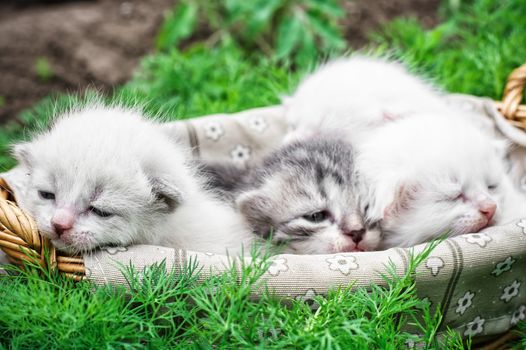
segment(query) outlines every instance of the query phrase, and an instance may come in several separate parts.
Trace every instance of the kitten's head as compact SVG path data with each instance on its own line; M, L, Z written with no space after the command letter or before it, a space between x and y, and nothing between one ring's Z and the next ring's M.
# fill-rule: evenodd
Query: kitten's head
M353 165L352 151L349 145L339 141L329 141L321 139L312 139L288 145L268 157L256 176L256 188L239 196L237 203L240 210L252 225L256 232L264 237L271 237L275 244L286 244L289 251L299 254L320 254L353 251L368 251L376 248L380 240L380 231L373 225L366 225L359 210L352 169Z
M387 247L399 246L406 247L437 238L443 235L454 235L479 231L495 222L500 213L505 193L501 185L505 173L499 149L503 145L498 145L471 125L458 120L443 118L437 119L417 116L413 120L401 121L396 125L389 126L377 133L363 149L359 161L363 177L373 181L365 182L367 196L370 200L366 215L373 220L380 220L385 237L382 246Z
M169 169L165 169L157 159L173 159L176 164L179 159L169 152L170 142L157 132L156 126L133 112L99 107L95 107L67 115L59 119L49 131L40 135L30 142L15 145L14 154L28 176L28 184L21 202L26 210L35 218L38 228L58 249L72 253L88 251L100 246L111 245L128 245L135 242L140 243L155 230L156 223L173 210L182 199L182 194L174 184L178 181Z

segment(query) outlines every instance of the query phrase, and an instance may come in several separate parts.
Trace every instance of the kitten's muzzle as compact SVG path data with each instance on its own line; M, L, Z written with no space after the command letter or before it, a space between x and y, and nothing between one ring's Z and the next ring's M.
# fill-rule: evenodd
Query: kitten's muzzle
M59 237L66 231L72 228L75 222L75 213L71 209L63 208L58 208L55 212L51 220L51 225L58 236Z
M361 240L362 242L363 236L364 236L366 231L364 227L360 227L362 228L356 228L349 230L342 230L342 233L346 236L350 237L355 244L358 244Z
M480 208L478 208L481 214L485 216L489 223L493 217L496 211L497 207L496 203L490 200L486 200L486 201L479 202L478 207Z

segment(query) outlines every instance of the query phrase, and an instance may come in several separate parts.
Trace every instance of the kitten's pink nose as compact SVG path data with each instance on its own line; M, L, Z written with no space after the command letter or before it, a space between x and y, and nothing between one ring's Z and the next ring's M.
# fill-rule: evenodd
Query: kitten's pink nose
M67 230L72 228L75 222L75 213L71 209L63 208L58 208L55 212L51 220L51 223L55 231L59 237Z
M486 199L487 200L480 201L478 204L479 211L486 217L489 222L493 217L496 211L497 207L496 203L492 200Z

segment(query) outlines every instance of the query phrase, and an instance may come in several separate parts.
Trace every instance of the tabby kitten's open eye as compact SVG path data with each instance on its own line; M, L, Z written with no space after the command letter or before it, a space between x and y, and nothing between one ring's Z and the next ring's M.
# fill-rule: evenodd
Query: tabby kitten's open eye
M106 218L110 217L114 215L113 213L106 212L97 208L96 208L92 206L92 207L89 208L89 211L100 217L105 218Z
M324 210L322 211L320 211L309 214L303 215L302 217L307 220L314 223L318 223L324 221L328 219L330 215L328 211Z
M51 192L43 191L39 190L38 193L41 199L48 200L54 200L55 198L55 194Z

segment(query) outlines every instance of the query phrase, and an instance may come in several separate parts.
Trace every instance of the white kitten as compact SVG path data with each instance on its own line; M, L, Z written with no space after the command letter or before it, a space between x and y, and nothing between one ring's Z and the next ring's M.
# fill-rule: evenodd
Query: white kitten
M364 204L368 205L366 216L373 221L379 221L384 235L382 247L406 247L431 240L445 234L453 235L478 231L498 221L502 215L502 210L507 191L507 179L501 159L490 139L483 133L461 118L455 121L432 114L421 113L417 116L405 118L385 125L369 135L368 139L358 146L357 168L365 182L363 189Z
M335 60L323 66L302 82L293 96L285 101L287 122L294 130L287 139L305 138L319 132L337 131L354 144L358 154L356 168L361 175L363 186L362 200L366 217L370 222L379 221L385 235L383 247L409 246L435 238L446 233L453 234L476 232L490 224L502 222L511 217L502 210L513 206L514 193L510 193L509 179L505 175L502 156L491 137L478 130L467 115L447 105L436 89L410 74L399 64L361 56Z
M287 140L311 136L321 130L347 130L347 139L352 142L359 142L366 132L373 130L386 122L418 113L423 109L437 112L447 108L434 88L412 75L401 64L362 56L353 56L332 61L324 65L303 80L293 95L284 99L287 123L295 131L288 136Z
M243 245L248 249L253 236L244 220L231 208L218 200L204 189L204 181L197 176L187 157L186 150L163 133L159 125L145 119L137 112L114 107L93 106L79 111L74 111L58 119L50 131L39 135L30 142L15 145L14 153L28 177L26 190L18 195L19 205L34 216L41 232L49 238L58 249L72 253L83 252L107 245L149 244L220 253L237 253Z

